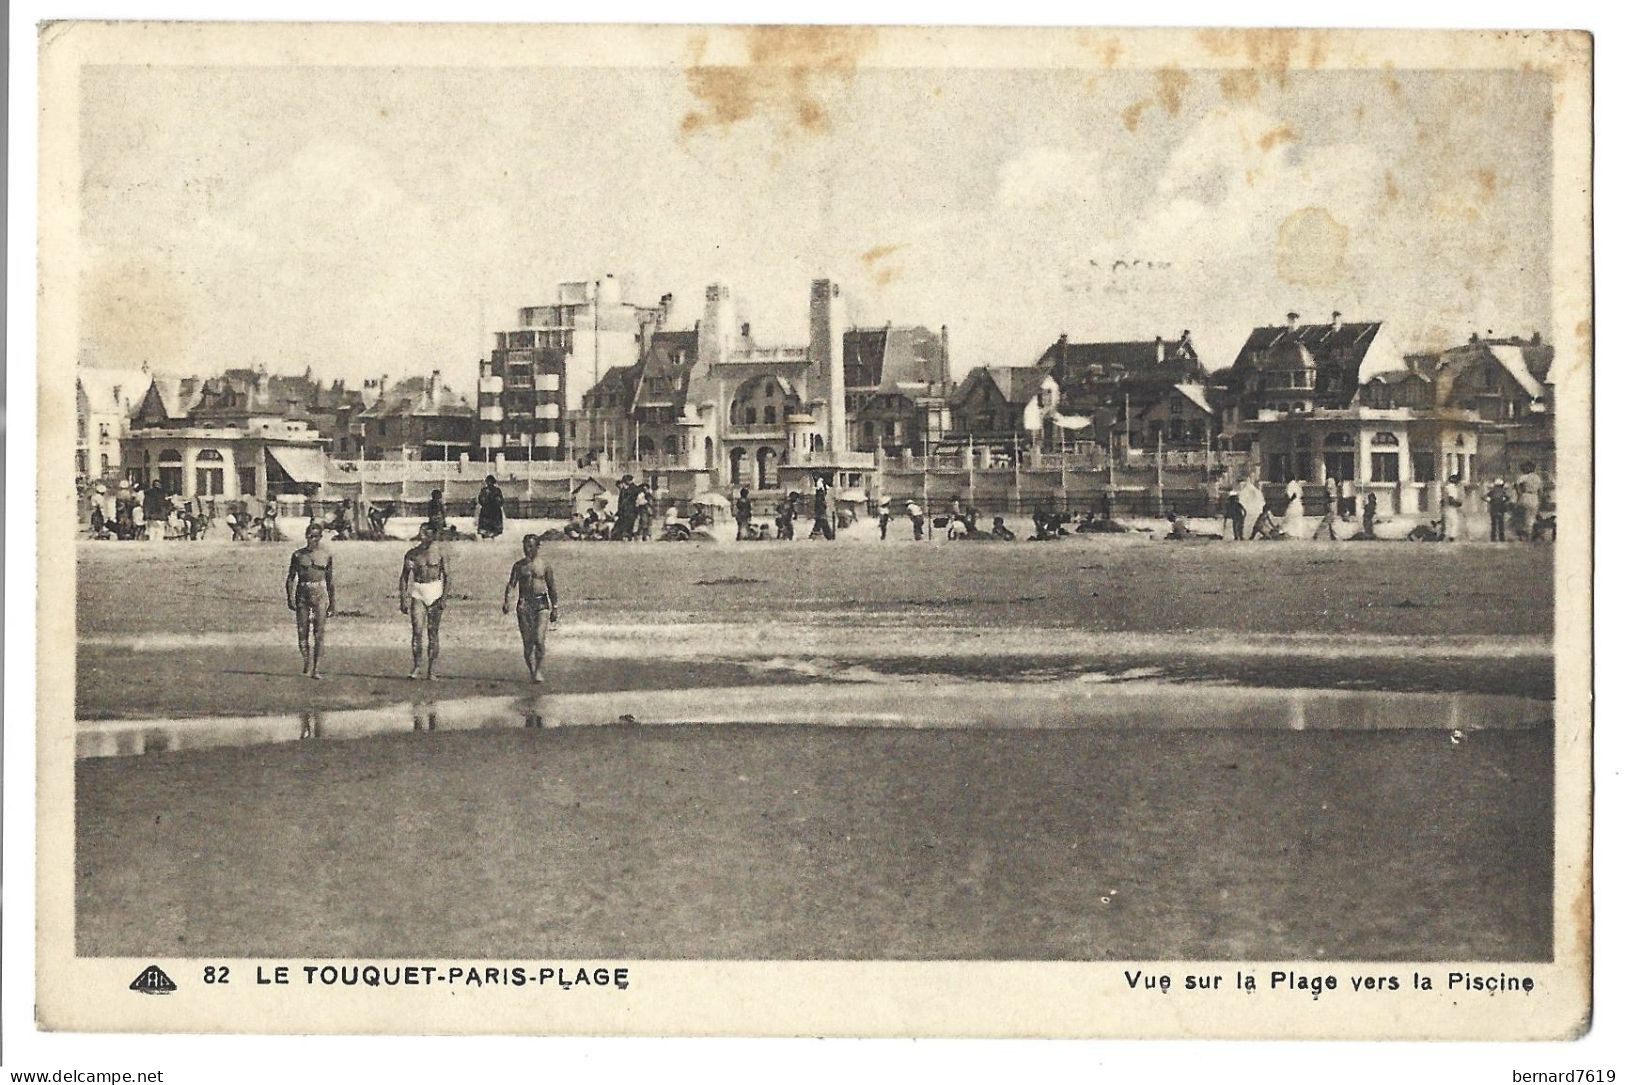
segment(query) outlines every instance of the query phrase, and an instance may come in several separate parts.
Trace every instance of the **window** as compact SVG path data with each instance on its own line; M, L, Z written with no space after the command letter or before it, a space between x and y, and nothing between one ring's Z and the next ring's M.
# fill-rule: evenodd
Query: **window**
M1288 473L1288 462L1289 458L1286 453L1271 453L1269 460L1269 481L1273 483L1284 483L1290 480Z
M757 409L753 406L748 406L744 408L744 425L749 426L755 425L757 421Z
M1373 446L1386 447L1397 447L1399 443L1397 436L1390 432L1378 432L1373 435L1371 442Z
M734 485L740 485L743 481L743 463L746 453L743 448L734 448L729 452L730 472L730 482Z
M1432 482L1437 480L1437 471L1435 455L1431 449L1426 451L1413 449L1411 454L1412 474L1413 482Z
M865 421L863 425L863 432L865 443L872 443L875 438L875 427L873 421Z
M110 457L106 452L100 455L100 465L102 474L106 475L110 469Z
M1325 448L1347 448L1352 447L1354 443L1353 438L1349 433L1335 432L1326 435L1323 444Z
M1394 483L1399 481L1399 454L1395 452L1376 452L1371 452L1370 481L1376 483Z
M1175 397L1170 401L1169 408L1170 415L1181 415L1183 412L1183 405L1184 401L1182 397Z
M771 405L763 406L763 423L774 424L777 420L775 407Z
M109 424L105 422L99 423L99 437L105 440L110 436Z
M212 449L199 450L196 460L196 483L195 492L201 496L221 496L224 492L224 459L219 451Z
M181 492L183 487L183 471L181 454L178 450L169 449L160 452L158 458L158 476L160 484L165 491L172 494Z
M239 482L239 491L241 495L250 495L256 493L256 472L253 466L240 466L238 470Z

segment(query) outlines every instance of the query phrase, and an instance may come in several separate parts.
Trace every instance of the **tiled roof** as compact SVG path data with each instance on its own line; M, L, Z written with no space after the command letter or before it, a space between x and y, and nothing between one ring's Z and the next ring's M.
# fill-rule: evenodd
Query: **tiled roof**
M1035 366L982 366L972 370L956 389L951 399L955 404L962 403L976 386L985 381L991 382L1008 404L1024 404L1037 394L1046 374Z
M1351 360L1356 371L1381 327L1381 321L1373 322L1343 322L1339 324L1300 324L1295 327L1279 326L1256 327L1238 354L1236 364L1250 363L1274 349L1296 345L1306 348L1318 362L1330 360L1334 354L1342 354Z
M879 328L855 328L844 333L842 344L845 386L849 388L880 388L906 383L941 383L944 377L941 336L925 326L888 326Z

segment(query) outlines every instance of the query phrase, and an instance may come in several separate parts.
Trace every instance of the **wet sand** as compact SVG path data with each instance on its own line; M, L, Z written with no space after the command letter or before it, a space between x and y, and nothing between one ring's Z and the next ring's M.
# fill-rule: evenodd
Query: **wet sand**
M1445 731L929 731L779 727L575 728L439 733L86 760L78 762L78 952L130 956L829 959L1303 959L1538 960L1551 954L1551 730L1480 731L1454 743Z
M1129 538L1004 546L570 544L551 548L564 588L564 621L550 639L549 680L562 691L796 680L799 667L816 681L859 665L893 673L1003 678L1050 668L1057 674L1153 668L1171 678L1292 687L1452 690L1551 696L1551 550L1529 546L1290 543L1184 548ZM390 704L418 695L403 677L410 664L405 623L394 607L398 545L337 544L340 614L329 625L328 682L301 680L291 618L281 597L284 546L81 544L79 551L78 715L83 719L270 713ZM455 584L443 634L446 696L495 694L523 679L512 618L499 613L509 553L505 545L468 543L453 547ZM130 577L139 561L160 561L155 575ZM1526 599L1508 596L1507 584L1529 585Z

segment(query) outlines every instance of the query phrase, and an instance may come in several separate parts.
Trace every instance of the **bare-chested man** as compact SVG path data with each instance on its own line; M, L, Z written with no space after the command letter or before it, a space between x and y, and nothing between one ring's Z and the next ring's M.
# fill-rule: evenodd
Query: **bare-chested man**
M405 554L399 585L401 613L411 615L413 666L409 678L436 680L434 669L439 652L439 627L451 586L449 564L445 550L437 542L437 533L426 523L419 533L419 542ZM425 648L427 652L427 664L425 668Z
M306 545L293 553L285 583L287 606L295 613L300 651L303 658L303 673L314 679L322 678L319 670L324 641L326 619L335 614L335 600L333 556L322 542L322 527L313 523L305 530Z
M540 683L547 628L558 621L558 597L553 571L550 564L538 560L540 537L531 533L525 536L522 543L524 557L513 565L504 594L503 613L508 614L514 591L518 590L517 618L526 663L533 683Z

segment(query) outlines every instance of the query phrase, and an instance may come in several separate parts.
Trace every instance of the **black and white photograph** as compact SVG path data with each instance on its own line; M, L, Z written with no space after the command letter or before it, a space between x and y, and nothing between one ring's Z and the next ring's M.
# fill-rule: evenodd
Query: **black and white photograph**
M839 27L399 27L59 23L41 29L40 608L41 1027L127 1030L1560 1038L1583 1034L1590 1010L1592 353L1589 36L1570 32L1106 31ZM1033 1004L984 1014L957 968L1034 992ZM863 985L809 997L801 977L862 965ZM875 1013L892 985L932 996Z

